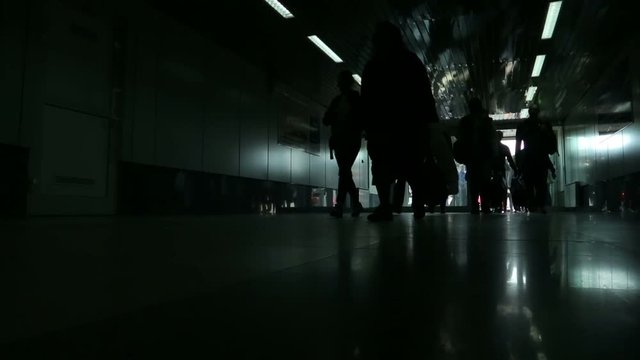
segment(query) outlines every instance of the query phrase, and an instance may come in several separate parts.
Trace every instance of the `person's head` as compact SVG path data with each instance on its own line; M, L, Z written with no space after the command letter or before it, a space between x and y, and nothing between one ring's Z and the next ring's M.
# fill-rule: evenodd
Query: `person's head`
M504 137L504 133L502 131L498 130L496 132L496 136L498 141L502 141Z
M476 97L472 97L468 102L468 107L471 114L481 114L483 111L483 107L482 103L480 99Z
M399 28L389 22L381 22L376 27L373 37L372 42L374 54L381 55L389 54L402 49L404 45L401 32Z
M346 70L344 70L339 73L337 80L337 85L341 92L346 92L352 89L355 83L355 81L350 71Z

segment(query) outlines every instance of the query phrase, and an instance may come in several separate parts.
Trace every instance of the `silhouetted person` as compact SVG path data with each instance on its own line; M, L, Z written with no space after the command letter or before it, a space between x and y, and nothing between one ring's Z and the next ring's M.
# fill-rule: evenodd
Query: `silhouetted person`
M373 54L363 73L362 86L363 116L368 142L368 148L372 163L373 182L377 189L380 202L379 207L368 218L372 221L392 221L391 186L396 179L406 179L412 189L414 206L414 217L419 218L424 217L424 185L421 180L421 171L428 149L427 122L438 120L430 83L425 67L415 54L407 50L403 43L400 30L389 22L378 24L373 37Z
M333 99L323 119L324 125L331 127L330 150L335 156L339 170L339 178L337 202L330 215L338 218L342 217L347 194L350 194L352 216L358 216L362 210L362 206L359 200L359 192L353 180L351 169L361 147L362 127L359 110L360 104L360 95L353 89L354 83L351 72L342 70L338 77L338 87L341 93Z
M497 154L494 160L493 167L493 174L494 188L496 192L495 204L496 212L506 211L506 203L508 192L507 174L505 166L505 159L506 159L513 172L517 173L518 171L516 164L511 154L509 147L501 142L503 138L503 134L501 130L496 132L497 150Z
M481 101L477 98L472 98L468 103L470 114L461 119L459 127L459 138L467 169L466 179L468 184L468 190L470 198L470 204L471 212L475 214L480 213L480 207L478 203L478 196L482 201L482 211L485 213L490 213L492 164L497 152L496 136L496 132L491 119L483 108Z
M520 168L527 189L528 207L529 211L535 211L539 210L545 214L545 204L548 191L547 179L550 161L548 155L557 149L557 141L550 124L541 121L539 117L539 110L536 106L529 109L530 117L523 122L517 127L516 138L516 156L522 159L523 164Z

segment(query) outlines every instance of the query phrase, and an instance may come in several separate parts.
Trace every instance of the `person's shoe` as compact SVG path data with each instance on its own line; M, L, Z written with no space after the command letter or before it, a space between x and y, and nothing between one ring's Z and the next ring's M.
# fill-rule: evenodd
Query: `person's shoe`
M368 216L367 219L372 222L388 222L393 220L393 215L391 211L390 210L386 210L379 207L375 209L373 213Z
M363 211L363 207L361 203L359 203L359 202L352 206L352 214L351 212L352 217L358 217L361 213Z
M420 207L416 209L414 209L414 218L415 220L419 220L423 219L426 215L426 211L424 207Z
M343 210L342 206L340 206L336 205L330 212L330 216L337 218L342 218L343 214Z

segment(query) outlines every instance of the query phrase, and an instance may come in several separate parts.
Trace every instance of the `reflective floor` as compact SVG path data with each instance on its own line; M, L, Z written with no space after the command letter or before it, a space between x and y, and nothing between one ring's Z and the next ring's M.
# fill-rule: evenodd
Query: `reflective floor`
M409 214L397 216L391 224L368 224L364 218L335 220L321 214L270 216L224 216L212 217L37 219L20 222L0 222L3 294L0 300L0 358L7 359L133 359L137 358L290 359L640 359L640 228L637 215L559 213L548 215L507 215L473 216L465 214L430 215L416 223Z

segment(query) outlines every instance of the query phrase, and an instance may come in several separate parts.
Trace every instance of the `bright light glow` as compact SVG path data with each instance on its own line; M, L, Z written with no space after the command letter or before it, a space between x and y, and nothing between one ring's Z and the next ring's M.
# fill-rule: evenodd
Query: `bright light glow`
M489 114L489 118L490 117L494 120L511 120L524 119L529 118L529 109L522 109L521 112L506 113L494 114Z
M357 74L353 74L352 76L354 80L359 84L357 85L361 85L361 80L362 82L361 76Z
M517 266L513 266L512 271L510 277L507 281L507 283L512 284L517 284Z
M546 55L538 55L536 58L535 63L533 68L532 77L539 77L541 73L546 57Z
M332 50L321 40L315 35L308 36L308 38L311 41L327 55L335 62L337 63L341 63L344 61Z
M528 90L526 96L526 101L529 102L533 100L538 89L538 87L536 86L530 86Z
M271 7L277 11L280 15L286 19L289 19L294 17L294 15L284 6L278 1L276 0L265 0Z
M542 39L550 39L553 35L557 20L559 16L560 10L562 5L562 1L550 2L545 23L542 36Z
M489 118L490 117L494 120L512 120L519 119L520 117L520 113L503 113L501 114L489 114Z
M623 148L627 146L631 143L631 139L627 136L620 132L614 134L583 137L578 137L578 149L582 150L586 149L605 150L617 150Z

